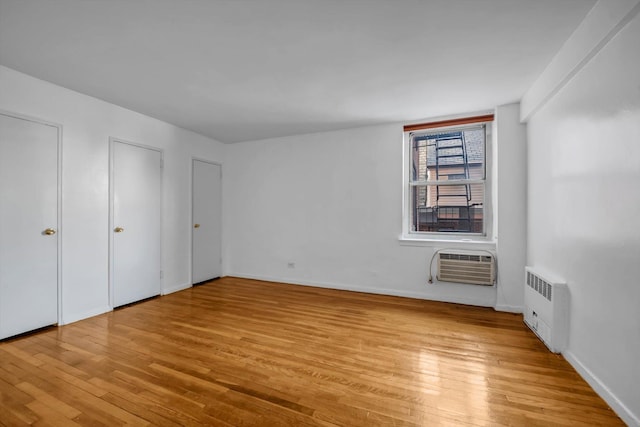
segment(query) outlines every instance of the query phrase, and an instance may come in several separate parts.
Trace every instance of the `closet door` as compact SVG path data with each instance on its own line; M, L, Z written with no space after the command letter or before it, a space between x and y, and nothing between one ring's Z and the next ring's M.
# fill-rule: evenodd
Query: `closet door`
M0 339L56 323L58 319L58 168L59 129L53 126L0 113Z
M112 304L116 307L157 295L161 293L161 213L162 153L155 149L118 141L112 140L112 174L111 178L112 192L112 271L111 282L113 299Z
M192 283L197 283L221 276L221 165L193 159L192 201L193 217L192 240Z

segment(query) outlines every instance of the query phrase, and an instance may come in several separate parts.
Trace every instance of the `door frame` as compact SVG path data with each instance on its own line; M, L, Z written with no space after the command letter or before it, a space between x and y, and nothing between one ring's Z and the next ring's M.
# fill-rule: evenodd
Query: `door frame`
M57 149L57 157L56 161L57 173L57 207L56 212L57 216L56 220L57 242L57 325L64 325L62 298L62 218L62 156L63 134L63 128L62 124L57 123L42 119L41 118L2 109L0 109L0 114L17 119L28 121L39 124L52 127L56 129L57 141L56 139Z
M160 153L161 165L160 199L161 209L159 213L161 232L164 225L163 220L164 182L164 151L157 147L138 143L115 137L109 137L109 202L108 225L108 304L112 311L114 308L114 285L113 281L114 277L114 259L113 255L114 245L114 237L113 233L114 225L114 160L115 143L125 144L140 148L147 149ZM160 281L160 285L159 294L162 295L164 279L163 269L161 270ZM162 269L163 246L161 237L160 246L160 252L161 268Z
M194 213L194 162L198 161L221 167L220 168L220 188L221 186L220 199L221 222L222 224L223 209L222 211L223 203L223 164L220 162L198 157L192 156L190 166L191 171L190 190L190 198L191 202L189 207L190 209L189 222L189 244L190 252L189 256L190 260L189 281L191 288L193 285L193 273L194 251L193 245L194 243L193 235ZM221 223L221 239L220 243L221 249L221 259L222 257L222 242L224 239L224 229ZM222 274L222 258L221 260L221 276Z

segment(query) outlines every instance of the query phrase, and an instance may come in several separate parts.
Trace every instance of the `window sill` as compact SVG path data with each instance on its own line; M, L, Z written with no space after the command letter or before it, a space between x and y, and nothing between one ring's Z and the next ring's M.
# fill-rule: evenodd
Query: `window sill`
M496 241L485 238L466 238L456 237L448 238L444 236L412 236L402 235L398 239L401 246L435 247L441 247L444 245L451 248L468 248L487 249L494 250L496 246Z

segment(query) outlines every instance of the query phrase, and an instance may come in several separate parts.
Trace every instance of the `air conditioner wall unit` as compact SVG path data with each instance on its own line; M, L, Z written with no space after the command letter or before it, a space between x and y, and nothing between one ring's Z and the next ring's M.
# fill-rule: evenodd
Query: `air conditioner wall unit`
M541 272L533 267L525 267L524 321L527 325L544 343L553 353L561 353L566 347L568 342L569 322L569 290L567 285L562 281L553 278L549 275Z
M494 284L495 278L495 261L494 256L487 252L481 251L447 250L440 250L437 254L438 259L437 274L437 281L490 286Z

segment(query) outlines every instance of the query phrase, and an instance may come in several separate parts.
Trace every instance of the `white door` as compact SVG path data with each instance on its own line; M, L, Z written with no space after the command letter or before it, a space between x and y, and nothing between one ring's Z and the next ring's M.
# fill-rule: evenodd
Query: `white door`
M162 155L158 150L112 140L112 204L113 210L111 231L112 235L112 273L111 282L114 307L123 305L161 294L161 179Z
M0 114L0 339L56 323L58 318L58 127Z
M221 166L203 161L193 160L193 182L192 207L193 211L192 246L192 283L198 283L221 276Z

